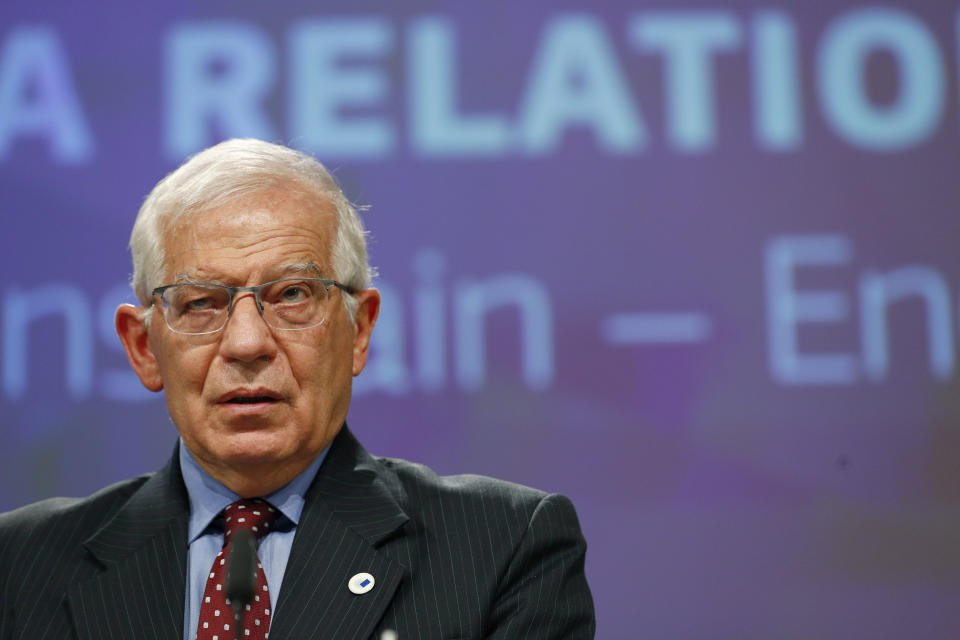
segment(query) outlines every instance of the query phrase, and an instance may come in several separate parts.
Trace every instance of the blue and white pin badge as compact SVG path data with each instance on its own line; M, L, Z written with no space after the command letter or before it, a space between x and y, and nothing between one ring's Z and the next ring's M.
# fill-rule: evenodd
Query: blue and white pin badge
M375 586L375 579L370 573L363 572L355 574L349 581L348 586L349 590L354 594L360 595L369 592Z

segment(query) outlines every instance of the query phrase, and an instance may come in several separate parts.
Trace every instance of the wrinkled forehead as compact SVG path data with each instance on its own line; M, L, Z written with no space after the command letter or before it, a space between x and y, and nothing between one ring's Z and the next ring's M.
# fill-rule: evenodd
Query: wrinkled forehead
M237 271L236 277L243 278L243 272L255 267L265 268L283 264L314 264L325 270L329 269L336 232L336 219L334 207L326 198L291 190L273 190L255 194L211 208L183 214L162 233L167 277L188 273L205 272L227 275L227 271Z

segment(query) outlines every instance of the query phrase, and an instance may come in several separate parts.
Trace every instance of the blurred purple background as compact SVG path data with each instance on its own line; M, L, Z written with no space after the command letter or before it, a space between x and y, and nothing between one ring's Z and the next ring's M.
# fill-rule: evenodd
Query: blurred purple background
M356 383L349 423L371 452L422 461L442 473L471 472L497 476L572 496L589 543L588 572L597 603L599 638L949 638L960 631L960 396L957 392L958 259L960 9L947 3L756 3L372 2L6 3L0 10L0 429L0 510L54 495L85 495L108 483L159 467L176 441L161 398L139 388L111 328L114 307L129 298L127 238L138 206L153 184L190 154L226 137L260 137L309 150L333 170L350 198L364 206L385 303L370 365Z

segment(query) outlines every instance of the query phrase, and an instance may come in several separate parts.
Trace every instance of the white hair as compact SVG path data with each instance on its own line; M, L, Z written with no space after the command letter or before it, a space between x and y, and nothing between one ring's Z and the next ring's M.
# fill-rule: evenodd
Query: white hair
M235 139L220 143L195 155L158 183L146 198L138 213L129 242L134 269L130 284L143 307L150 307L153 288L162 285L166 257L164 243L169 231L187 216L211 210L274 189L299 190L316 201L328 201L335 208L337 229L331 253L331 266L338 281L356 290L368 288L374 274L368 263L365 229L356 209L344 195L334 179L322 164L307 154L279 145L253 139ZM356 298L344 292L343 299L348 315L353 318L358 304Z

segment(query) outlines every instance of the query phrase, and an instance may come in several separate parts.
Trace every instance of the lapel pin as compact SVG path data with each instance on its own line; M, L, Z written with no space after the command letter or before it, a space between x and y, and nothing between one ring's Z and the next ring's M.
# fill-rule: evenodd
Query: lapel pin
M354 575L348 582L348 587L351 592L358 595L368 593L374 586L375 582L374 578L370 573L362 572Z

